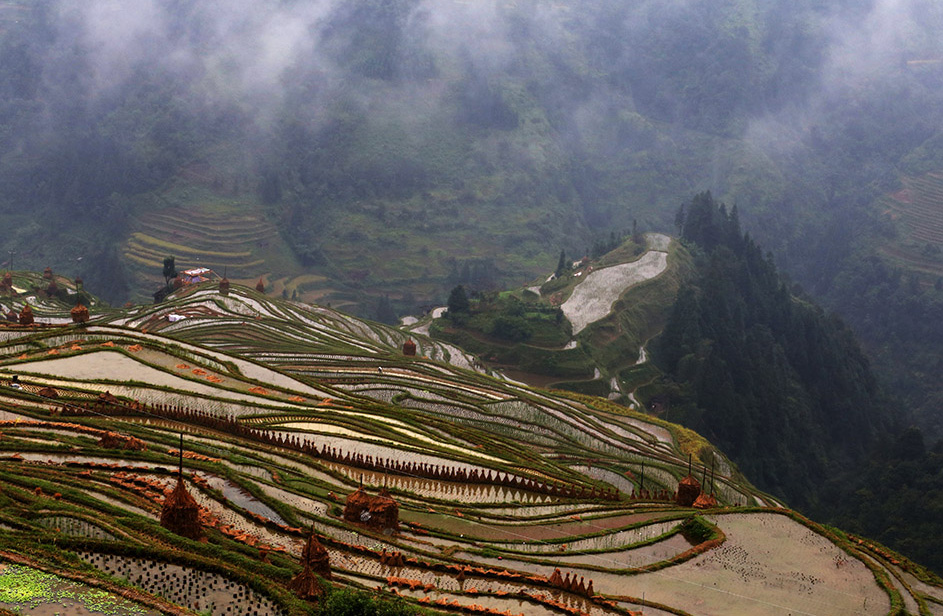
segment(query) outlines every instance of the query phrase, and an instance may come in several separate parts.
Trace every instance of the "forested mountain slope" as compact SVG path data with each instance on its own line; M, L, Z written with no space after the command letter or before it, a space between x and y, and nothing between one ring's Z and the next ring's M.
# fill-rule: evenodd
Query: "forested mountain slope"
M679 214L684 239L696 253L697 276L680 290L665 329L655 343L653 357L680 388L653 395L668 416L713 437L732 455L746 472L764 486L805 507L814 509L822 495L823 479L849 474L865 460L879 432L885 431L892 421L868 362L848 328L805 299L793 295L773 264L740 228L737 209L729 210L706 193L696 196Z
M826 313L788 283L755 242L740 230L737 207L729 210L704 192L685 205L679 214L684 242L693 253L697 274L681 288L662 335L651 344L653 360L667 374L638 391L638 397L662 415L706 434L725 449L745 473L762 486L814 516L875 537L936 569L943 567L936 514L940 506L939 464L943 440L925 446L923 433L877 383L880 374L866 358L857 340L838 316Z
M356 0L352 3L263 1L234 17L209 4L153 0L120 12L107 2L6 1L0 55L2 209L17 229L3 241L27 260L81 271L116 299L147 290L144 240L171 250L215 253L205 258L281 278L307 271L325 275L342 290L390 294L401 309L444 294L468 264L487 265L479 284L513 280L551 264L560 247L577 255L596 239L638 221L645 230L667 230L677 203L703 188L742 208L745 220L782 241L777 252L809 225L828 229L830 221L868 203L874 182L893 183L894 162L924 141L935 125L936 65L906 63L934 57L939 9L928 3L906 3L890 37L863 59L846 54L882 15L867 2L674 3L595 1L576 6L541 1L429 4L415 0ZM220 227L250 211L280 231L267 245L225 250L200 242L148 214L178 208L199 212L192 225L214 226L201 212L215 212ZM69 230L69 244L45 241ZM130 266L121 253L139 257Z

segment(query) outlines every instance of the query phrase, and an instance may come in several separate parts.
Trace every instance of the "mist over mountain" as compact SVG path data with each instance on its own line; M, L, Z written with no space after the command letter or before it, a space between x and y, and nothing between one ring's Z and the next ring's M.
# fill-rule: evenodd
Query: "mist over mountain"
M162 282L161 260L176 254L178 268L206 265L250 285L263 278L272 292L387 320L443 302L458 283L475 292L547 277L561 252L578 259L598 241L628 230L675 232L677 206L708 189L717 201L737 206L740 225L789 280L795 297L811 297L842 316L861 341L878 379L898 406L896 428L916 423L933 443L943 434L943 217L943 18L943 5L933 0L719 0L596 0L568 4L543 1L311 0L139 0L0 0L0 260L13 269L44 269L84 278L88 287L114 303L148 300ZM868 469L878 500L897 509L872 511L872 519L901 520L913 500L888 497L899 482L885 467L914 470L912 485L931 485L940 447L925 452L919 432L894 436L902 443L921 442L915 453L889 443ZM835 505L833 509L877 537L879 530ZM811 465L802 482L815 483L820 466Z
M940 155L943 8L920 0L821 2L621 2L602 0L576 5L529 2L436 3L413 1L185 3L166 0L27 3L4 1L0 47L0 207L11 224L1 243L24 266L57 268L83 275L115 302L142 293L141 275L121 258L141 213L168 206L169 187L204 180L215 195L234 196L275 223L299 268L314 268L361 298L391 292L399 310L442 299L464 265L484 264L493 273L484 284L497 284L549 270L560 247L578 255L596 238L638 222L643 229L670 230L675 207L694 193L709 188L718 199L739 205L745 227L776 256L784 270L835 306L859 303L833 291L833 282L852 257L894 231L873 204L879 195L899 188L901 173L933 171ZM199 197L183 195L173 202L191 208Z

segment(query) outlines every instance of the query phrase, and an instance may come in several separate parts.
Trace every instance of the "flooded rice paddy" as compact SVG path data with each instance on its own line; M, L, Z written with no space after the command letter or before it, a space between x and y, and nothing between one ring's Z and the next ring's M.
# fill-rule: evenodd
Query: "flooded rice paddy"
M257 593L247 586L228 579L220 575L172 564L136 558L89 552L78 552L79 556L86 562L108 574L127 581L151 594L165 598L173 603L197 612L206 611L212 614L229 614L245 616L281 616L285 614L271 600Z

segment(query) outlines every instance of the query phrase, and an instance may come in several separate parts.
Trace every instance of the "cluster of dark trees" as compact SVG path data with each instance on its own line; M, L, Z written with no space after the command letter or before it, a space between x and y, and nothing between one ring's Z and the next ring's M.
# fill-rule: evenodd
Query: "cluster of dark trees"
M671 404L670 417L701 431L732 457L751 480L799 506L815 504L818 484L824 477L863 461L884 415L869 364L846 326L808 301L795 297L771 261L740 227L736 208L728 211L724 205L715 203L709 192L698 195L678 214L682 238L696 254L698 278L680 290L657 349L658 362L680 387L679 399Z
M473 292L474 304L470 298L468 292L463 285L458 285L449 293L447 318L453 326L466 329L490 336L498 340L511 343L526 342L539 333L539 342L546 344L561 344L569 338L568 326L561 309L539 301L526 302L513 295L502 296L496 292Z
M943 573L943 542L940 538L940 523L943 507L943 440L937 441L931 448L925 445L923 434L918 428L911 427L901 432L881 437L867 463L858 468L853 480L849 482L834 480L829 482L823 496L823 509L832 523L843 529L878 541L900 552L919 564L928 567L939 574Z
M483 291L495 288L501 276L501 272L492 258L481 258L479 259L449 259L449 272L447 276L448 283L454 285L462 285L477 291Z
M449 296L447 317L454 326L466 327L508 342L524 342L531 338L534 332L533 326L525 316L526 308L522 302L511 296L497 301L493 294L488 294L488 299L481 293L477 293L477 300L473 308L464 285L458 285L452 289Z
M920 541L940 552L939 540L925 535L933 517L913 511L893 522L919 485L929 490L938 483L939 444L929 453L924 450L920 430L906 424L879 387L868 361L849 328L835 315L826 313L787 281L749 235L741 231L737 210L715 202L709 192L696 195L677 215L682 238L695 256L698 275L680 290L665 329L656 346L654 357L667 374L664 392L669 418L693 427L719 445L757 485L785 498L789 504L826 519L839 521L902 550L938 569L943 563L939 557L929 558L931 548L912 549ZM930 511L943 506L943 500L932 490L911 503L933 504ZM919 518L923 523L910 525L906 521Z
M929 434L939 438L943 433L943 382L935 376L943 373L943 308L943 282L925 274L896 267L869 251L858 249L853 257L849 257L831 282L822 299L843 315L861 339L880 373L885 387L901 404L902 411Z

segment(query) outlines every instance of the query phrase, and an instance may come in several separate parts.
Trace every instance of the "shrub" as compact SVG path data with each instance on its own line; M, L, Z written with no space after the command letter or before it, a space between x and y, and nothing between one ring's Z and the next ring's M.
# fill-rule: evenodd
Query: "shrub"
M700 516L693 516L685 521L681 526L680 531L684 538L693 545L697 545L716 537L715 527Z
M321 604L317 613L326 616L410 616L421 614L419 610L400 599L389 600L372 596L366 593L346 589L344 590L333 590L327 595Z

